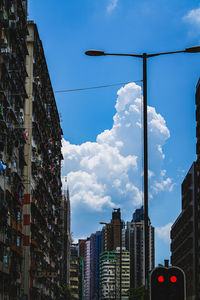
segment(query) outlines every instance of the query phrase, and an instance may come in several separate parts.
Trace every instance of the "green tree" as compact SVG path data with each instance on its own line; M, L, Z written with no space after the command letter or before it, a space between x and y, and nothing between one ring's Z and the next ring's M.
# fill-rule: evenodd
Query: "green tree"
M141 286L137 288L131 288L129 291L129 300L144 300L145 292L145 287L143 286Z

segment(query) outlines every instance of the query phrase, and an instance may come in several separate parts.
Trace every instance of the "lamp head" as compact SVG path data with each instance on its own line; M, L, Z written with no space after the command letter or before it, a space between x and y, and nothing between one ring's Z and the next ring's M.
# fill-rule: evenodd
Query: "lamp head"
M191 47L187 48L186 47L185 52L190 53L199 53L200 51L200 46L195 46Z
M85 53L86 55L91 56L101 56L105 55L105 52L100 50L87 50Z

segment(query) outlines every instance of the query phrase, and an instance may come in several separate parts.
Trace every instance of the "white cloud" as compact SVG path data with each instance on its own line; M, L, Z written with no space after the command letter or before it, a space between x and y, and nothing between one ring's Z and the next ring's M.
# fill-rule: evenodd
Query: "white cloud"
M107 7L107 12L109 13L113 11L117 6L118 2L118 0L109 0L109 3Z
M74 209L81 206L86 209L100 211L107 207L120 207L127 211L141 205L143 196L142 187L143 174L142 149L142 130L141 126L142 122L141 117L142 102L141 95L141 87L132 82L119 89L117 93L116 112L113 118L113 125L110 130L106 130L98 135L95 142L87 142L80 145L74 145L63 139L63 152L64 160L62 172L64 188L69 184L71 202ZM162 170L162 164L164 156L162 147L170 135L164 119L153 107L148 107L149 148L149 163L150 199L154 195L162 191L172 189L173 184L171 178L167 177L165 170ZM65 175L68 179L68 183L64 182Z
M200 23L200 8L196 8L198 9L193 9L188 12L184 17L183 19L188 22L192 24L198 25L199 27Z
M170 240L170 233L171 227L173 224L174 223L170 223L166 224L166 225L162 227L158 227L155 229L156 233L157 236L166 243L169 244Z
M153 181L153 183L152 187L153 191L157 194L162 191L170 191L170 193L173 189L174 185L172 182L172 179L168 177L166 177L166 170L161 170L159 180L157 180Z

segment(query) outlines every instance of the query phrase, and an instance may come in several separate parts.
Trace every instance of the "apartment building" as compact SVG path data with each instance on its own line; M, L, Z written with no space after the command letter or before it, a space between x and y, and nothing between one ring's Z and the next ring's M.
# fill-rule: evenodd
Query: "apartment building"
M133 212L133 217L131 222L127 222L127 229L125 229L125 242L126 248L130 253L130 284L133 289L140 286L145 285L145 277L144 254L144 245L145 247L144 238L144 210L142 206L140 209L136 209L134 213ZM155 247L154 232L154 228L151 224L149 219L149 272L155 267Z
M24 126L26 129L26 142L24 150L26 163L23 174L24 180L23 223L23 272L22 276L23 286L23 292L27 299L56 299L59 295L59 291L58 287L61 275L60 263L62 259L62 234L60 228L62 223L61 210L61 202L62 198L61 187L61 176L60 178L62 156L61 151L61 136L62 132L58 113L46 62L43 48L36 25L33 21L28 21L28 27L27 46L29 55L26 58L26 67L28 76L26 80L26 91L28 96L25 100L24 117Z
M105 251L101 254L100 259L100 287L99 298L100 300L111 299L116 299L116 254L112 251Z
M61 272L60 281L64 284L68 286L69 286L69 282L70 264L70 246L72 241L71 240L71 216L69 190L63 192L65 193L63 194L61 203L60 214L62 221L60 225L60 229L62 236L62 242L61 246L62 250L62 258L60 261L60 266Z
M102 251L102 232L97 232L92 234L91 233L90 240L90 299L97 300L99 299L99 271L100 263L99 265L100 259L100 255Z
M70 287L73 299L80 299L81 280L81 271L80 266L81 266L79 257L78 256L78 244L72 244L70 248Z
M100 297L99 299L103 300L120 299L124 300L128 300L129 296L128 295L128 291L130 288L130 253L123 246L120 250L120 247L117 247L116 250L109 251L105 251L101 254L100 259Z
M105 225L102 231L103 235L103 251L111 251L116 249L116 247L120 247L122 230L123 226L123 223L121 219L121 215L120 208L118 209L113 209L111 222L106 224Z
M22 271L23 253L22 249L23 233L22 229L23 223L22 215L24 188L23 172L25 164L24 145L26 141L26 131L24 128L24 105L27 95L25 88L25 80L27 76L26 67L26 56L28 53L26 43L26 37L28 33L26 22L27 10L27 2L24 0L0 0L0 299L6 300L9 299L15 299L21 297L23 276Z
M91 283L90 270L90 262L91 258L90 253L90 239L89 237L85 243L85 253L84 270L84 294L85 300L90 300Z

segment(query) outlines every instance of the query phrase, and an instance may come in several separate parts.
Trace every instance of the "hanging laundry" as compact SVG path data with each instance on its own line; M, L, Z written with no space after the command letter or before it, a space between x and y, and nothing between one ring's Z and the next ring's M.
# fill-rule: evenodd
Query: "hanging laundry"
M3 172L7 167L5 164L4 165L2 161L0 161L0 175L2 171Z
M27 129L24 129L24 133L23 133L25 138L29 137L28 136L28 132Z

